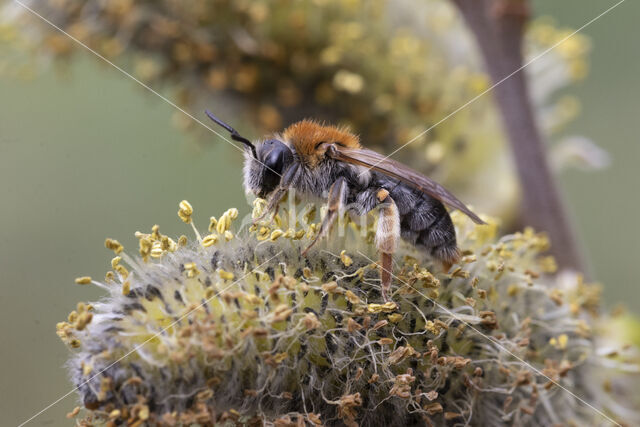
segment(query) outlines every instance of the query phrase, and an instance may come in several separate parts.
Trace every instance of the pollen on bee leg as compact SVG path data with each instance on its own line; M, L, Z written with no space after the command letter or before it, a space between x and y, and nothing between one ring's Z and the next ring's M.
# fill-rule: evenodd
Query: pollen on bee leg
M377 199L379 202L383 202L389 195L389 194L388 190L384 189L380 189L377 193L376 195Z

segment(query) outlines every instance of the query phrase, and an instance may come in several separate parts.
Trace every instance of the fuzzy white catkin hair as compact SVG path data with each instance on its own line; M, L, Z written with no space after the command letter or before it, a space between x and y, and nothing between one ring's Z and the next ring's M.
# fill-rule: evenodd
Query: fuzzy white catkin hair
M545 237L528 231L495 239L495 225L477 226L454 214L464 260L448 274L439 273L430 260L410 247L400 247L396 257L392 304L382 302L373 244L374 224L361 229L349 222L347 236L322 243L306 259L299 255L317 228L310 210L292 225L283 216L233 234L230 227L238 212L234 208L211 222L210 234L190 243L183 237L176 243L154 228L151 234L138 233L141 257L127 257L118 243L109 239L107 245L118 254L104 284L109 294L100 302L82 305L57 327L59 336L74 349L67 366L84 407L84 423L139 423L178 425L223 423L293 425L485 425L608 425L613 420L635 422L638 413L625 409L628 378L621 378L610 364L606 371L589 327L596 302L593 289L574 276L562 292L540 274L554 267L551 259L538 256L548 246ZM192 208L183 201L179 216L191 223ZM615 385L608 389L591 381L603 374ZM559 386L566 388L611 418L604 417ZM254 215L264 206L258 201ZM93 282L88 278L79 278L80 283Z

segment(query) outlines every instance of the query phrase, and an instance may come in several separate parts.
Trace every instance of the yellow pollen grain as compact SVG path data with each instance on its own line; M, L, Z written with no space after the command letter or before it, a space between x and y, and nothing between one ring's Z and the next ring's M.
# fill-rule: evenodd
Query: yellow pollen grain
M75 279L75 283L80 285L84 285L89 284L92 282L92 278L89 276L82 276L84 277L79 277Z

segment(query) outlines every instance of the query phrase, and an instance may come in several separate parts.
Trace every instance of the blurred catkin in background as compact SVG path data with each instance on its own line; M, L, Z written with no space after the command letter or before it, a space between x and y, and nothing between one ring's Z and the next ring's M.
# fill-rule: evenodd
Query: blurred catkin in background
M296 120L309 117L350 126L368 147L390 153L410 140L415 140L394 157L446 184L479 210L499 217L508 224L516 219L519 191L499 117L491 96L482 96L456 114L445 117L492 86L472 36L453 5L446 0L406 1L217 1L194 2L117 0L112 2L89 2L66 0L38 4L38 11L83 43L132 72L134 76L152 87L171 86L175 92L174 101L193 113L220 104L245 127L253 125L255 134L278 130ZM559 168L576 162L587 167L600 165L601 153L586 138L554 140L553 136L578 114L579 102L570 95L554 96L559 90L587 76L589 41L578 33L526 68L536 112L544 132L552 138ZM42 23L34 26L29 15L17 5L9 4L13 27L5 29L7 36L33 48L38 63L47 59L68 60L78 50L74 40ZM524 48L527 58L533 58L570 34L572 30L557 27L549 18L532 21L526 35ZM202 131L191 119L176 111L175 121L177 125ZM30 24L21 28L17 13ZM423 132L438 122L438 127Z

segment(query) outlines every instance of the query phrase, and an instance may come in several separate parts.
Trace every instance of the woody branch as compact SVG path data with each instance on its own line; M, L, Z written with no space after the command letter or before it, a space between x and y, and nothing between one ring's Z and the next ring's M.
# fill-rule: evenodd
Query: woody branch
M546 158L545 145L535 119L528 93L525 73L520 71L498 84L493 91L503 120L503 125L510 143L518 173L522 191L521 217L523 222L548 233L552 243L552 251L560 267L581 271L585 271L585 266L560 193L555 183ZM458 8L475 37L489 75L495 85L523 66L522 44L524 31L529 18L529 6L527 0L451 0Z

